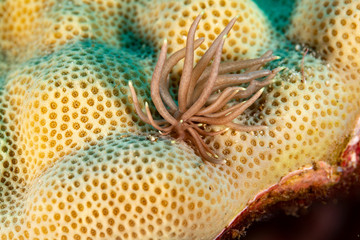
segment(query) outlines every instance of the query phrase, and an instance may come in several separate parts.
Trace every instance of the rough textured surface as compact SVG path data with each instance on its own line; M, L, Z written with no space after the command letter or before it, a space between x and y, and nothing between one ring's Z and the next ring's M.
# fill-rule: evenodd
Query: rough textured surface
M320 160L330 165L339 165L338 157L350 134L360 109L359 82L355 76L359 73L359 58L354 52L358 45L355 18L360 15L359 1L307 1L297 1L289 26L285 15L272 15L277 7L275 3L266 7L264 1L230 0L127 1L123 0L69 1L6 0L0 2L0 238L8 239L212 239L261 192L278 183L282 177L303 167L311 166ZM142 105L145 100L151 103L149 84L158 48L164 38L169 39L169 53L184 47L188 26L201 11L205 13L196 35L206 39L196 52L200 56L232 17L239 17L224 46L223 61L260 56L270 47L283 58L273 64L287 67L265 91L260 100L236 120L245 124L263 124L269 127L265 131L248 133L232 131L205 140L219 156L228 160L227 165L215 166L204 163L186 144L159 137L151 128L139 120L134 112L129 94L128 81L132 79ZM307 44L314 48L304 59L296 45ZM293 4L281 4L287 13L291 13ZM181 71L179 67L171 77L177 82ZM285 40L284 31L294 43Z
M330 239L347 238L351 239L356 238L359 231L357 227L358 222L356 213L358 202L358 191L360 184L358 177L360 173L360 115L356 121L357 123L352 132L348 143L339 157L341 165L330 165L322 161L318 161L312 166L305 167L292 172L285 176L276 184L257 194L255 197L248 205L222 233L217 239L237 239L244 234L246 227L259 217L259 212L263 216L265 221L270 221L271 228L256 227L248 230L257 232L256 237L251 234L243 239L255 239L267 237L278 239L292 238L295 236L299 239ZM314 202L323 203L330 202L330 205L335 204L338 209L336 216L329 216L330 209L316 213L316 218L321 218L315 221L309 221L308 216L297 218L305 213ZM284 212L297 220L297 224L289 223L290 217L286 219L286 224L276 217L275 219L270 218L273 214L277 215L280 212ZM283 231L286 225L287 230ZM278 228L278 224L283 226ZM346 204L345 210L343 204ZM329 229L330 224L333 227Z
M239 176L226 166L221 167L203 166L200 158L194 158L192 150L182 144L174 146L171 141L160 139L156 142L152 142L144 136L118 134L103 139L94 144L90 144L73 154L68 155L61 159L55 168L49 168L26 193L25 207L21 205L15 210L17 221L13 217L8 226L13 226L20 221L28 227L24 230L14 234L19 236L24 235L32 239L45 237L59 239L97 239L122 238L143 239L156 238L179 239L202 239L204 235L213 235L220 231L227 223L229 216L233 216L235 211L235 202L244 197L240 194L238 180ZM211 222L212 217L217 219L218 226L214 227ZM11 220L7 219L5 225ZM23 207L27 210L22 212Z
M53 0L46 1L36 0L16 0L12 1L1 1L0 6L1 10L0 15L0 47L7 57L8 62L21 62L26 60L35 56L43 56L53 51L66 44L86 39L96 39L96 43L104 43L113 47L119 47L128 44L126 32L138 12L136 10L138 4L126 1L117 1L113 0L101 1L78 0L70 1L61 0L57 1Z
M319 61L315 61L311 66L305 68L306 83L301 83L301 76L289 70L279 75L280 80L267 89L262 97L254 107L239 118L239 123L250 124L254 123L268 126L268 130L262 132L248 133L230 131L219 137L215 137L208 140L212 147L218 150L217 154L227 159L228 163L247 178L242 184L244 189L255 194L259 188L263 189L275 180L279 180L285 172L290 172L299 168L306 164L311 164L320 158L334 163L346 139L350 133L349 125L353 125L356 115L359 102L357 95L360 89L357 83L353 85L346 81L342 81L341 77L335 72L322 65Z
M104 45L87 41L68 45L61 50L46 56L25 62L9 73L6 79L6 92L5 96L8 100L9 105L5 114L11 121L9 126L17 130L17 137L18 157L21 161L19 165L23 177L30 181L48 166L59 158L82 146L86 142L96 140L108 135L110 131L129 132L149 130L137 117L128 101L127 81L132 80L137 87L145 90L140 91L141 98L149 98L150 94L146 84L151 72L149 60L139 58L124 49L119 51Z
M140 11L144 11L144 15L139 15L137 20L142 27L139 30L139 34L153 42L159 47L161 43L158 39L168 38L169 52L173 52L185 46L185 42L188 30L194 18L202 11L205 11L196 33L196 38L204 37L205 41L196 54L202 55L216 37L232 18L238 16L237 22L232 29L228 37L223 52L225 60L233 60L240 57L245 58L253 57L258 55L269 48L271 40L270 36L271 26L262 12L253 1L245 0L239 1L235 0L227 1L222 0L214 1L168 1L161 0L149 2L142 6Z
M302 43L307 44L316 49L319 54L336 68L345 72L349 72L347 77L356 80L360 70L359 50L360 42L359 20L360 2L355 0L335 1L317 1L303 0L298 2L293 14L291 27L288 32L289 37L294 40Z

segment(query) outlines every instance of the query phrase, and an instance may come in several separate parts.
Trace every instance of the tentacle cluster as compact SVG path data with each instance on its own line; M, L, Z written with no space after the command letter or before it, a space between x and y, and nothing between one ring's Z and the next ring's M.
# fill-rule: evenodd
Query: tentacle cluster
M234 123L233 120L241 114L259 98L263 91L263 87L272 83L274 77L282 68L276 68L272 70L260 69L265 63L279 58L269 51L259 58L232 62L226 62L220 63L223 45L227 35L238 18L233 18L214 41L194 67L194 50L202 44L203 38L194 40L196 28L203 14L199 14L191 25L187 38L186 47L174 53L167 59L167 40L164 41L151 81L151 98L158 112L164 118L160 120L154 120L150 112L147 101L145 105L145 114L141 109L136 93L131 81L129 85L135 109L141 119L158 130L164 135L169 135L181 140L190 141L199 155L204 159L212 163L224 163L204 141L202 137L222 134L230 128L242 131L256 131L263 130L266 126L246 126ZM171 69L184 57L183 70L179 85L177 104L169 92L169 76ZM212 132L206 131L203 125L207 124L228 126L224 130ZM239 102L231 107L227 105L230 101L248 98L248 100ZM241 74L231 74L229 73L242 70ZM242 84L248 84L246 88L238 86Z

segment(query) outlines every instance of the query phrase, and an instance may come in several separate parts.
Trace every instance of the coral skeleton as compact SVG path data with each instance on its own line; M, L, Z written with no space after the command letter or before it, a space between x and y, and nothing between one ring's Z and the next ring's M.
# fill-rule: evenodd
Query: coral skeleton
M163 135L170 135L180 140L191 141L199 155L205 160L217 164L226 162L220 159L204 141L202 137L213 136L226 132L229 128L240 131L256 131L263 130L267 126L246 126L232 122L261 96L264 87L272 83L275 75L283 68L279 67L272 70L259 69L268 62L279 58L273 55L271 51L267 51L261 58L221 63L221 55L224 42L230 30L236 22L237 17L233 18L215 40L196 65L193 68L194 56L194 49L200 46L204 39L200 38L194 41L196 29L203 14L196 17L189 30L185 48L179 50L167 58L167 42L165 38L151 81L151 98L158 112L164 119L155 121L152 116L147 101L145 105L146 113L142 111L132 83L129 80L129 86L136 111L141 120L151 125ZM169 74L171 69L184 57L184 65L179 85L177 105L169 93ZM218 131L206 131L204 125L224 125L228 128ZM228 102L249 98L245 101L241 101L227 107ZM246 69L239 74L230 74L230 72L238 71ZM238 86L242 84L248 84L246 88ZM212 65L208 65L212 59Z

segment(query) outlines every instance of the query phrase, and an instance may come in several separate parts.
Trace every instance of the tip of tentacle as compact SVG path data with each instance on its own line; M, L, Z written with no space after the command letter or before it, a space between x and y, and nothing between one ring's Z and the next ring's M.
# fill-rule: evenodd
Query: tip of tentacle
M276 73L283 71L283 70L287 68L283 66L281 67L276 68L272 71Z
M219 164L226 164L227 161L224 159L225 160L220 160L218 155L215 154L212 156L211 157L215 157L215 161L212 163ZM210 154L208 155L210 156Z
M132 87L132 81L130 81L129 80L128 85Z

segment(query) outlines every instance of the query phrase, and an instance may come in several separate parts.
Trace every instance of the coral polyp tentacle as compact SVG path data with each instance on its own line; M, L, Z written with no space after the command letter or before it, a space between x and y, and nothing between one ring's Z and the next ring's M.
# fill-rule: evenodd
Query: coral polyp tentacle
M212 70L208 80L208 84L207 85L203 90L198 99L181 117L182 120L186 120L197 113L204 105L212 92L213 88L215 84L216 78L218 74L218 69L221 58L222 47L224 42L224 38L223 38L219 45L215 54L214 62L213 62L212 66Z
M190 100L191 101L190 97L193 95L193 91L197 83L197 82L202 75L203 73L210 61L213 57L216 51L218 45L223 37L228 34L231 29L235 23L238 17L234 17L229 23L214 41L212 45L209 48L204 54L195 67L194 67L192 76L191 77L189 85L188 100L188 104Z
M191 26L187 37L186 48L183 70L182 75L180 80L179 89L178 99L179 109L180 112L184 112L186 111L187 99L186 97L189 89L189 85L191 78L193 68L194 54L194 40L196 28L203 14L202 12L195 20Z
M232 122L261 96L264 87L272 83L274 77L282 68L277 68L273 70L259 70L263 65L278 58L272 55L272 51L267 51L261 58L232 62L221 63L221 56L224 43L228 33L238 18L233 18L200 59L197 64L193 67L195 49L205 40L201 38L194 41L195 32L202 15L200 14L191 25L185 48L179 50L166 59L167 41L161 48L160 55L151 80L151 97L157 111L162 116L164 120L154 120L147 103L145 103L146 113L142 111L133 86L130 81L129 85L133 99L135 109L141 120L151 125L163 135L167 135L191 143L197 153L206 161L217 164L224 163L206 143L203 138L214 136L225 133L230 128L241 131L253 131L264 130L266 126L246 126ZM178 105L169 92L169 75L173 67L184 57L184 63L182 75L179 82L178 99ZM203 123L211 125L226 125L226 129L215 131L208 131L204 129ZM249 98L247 101L236 102L239 98ZM230 72L242 70L241 74L230 74ZM230 101L234 101L232 106L227 106ZM247 87L239 86L247 83ZM211 66L207 66L212 61Z
M185 48L182 48L170 56L167 60L163 67L163 70L160 81L160 94L165 105L166 104L169 108L169 113L173 113L177 111L178 107L175 102L172 98L169 92L169 87L168 76L171 70L185 55ZM198 48L204 41L204 38L200 38L194 41L194 49Z

